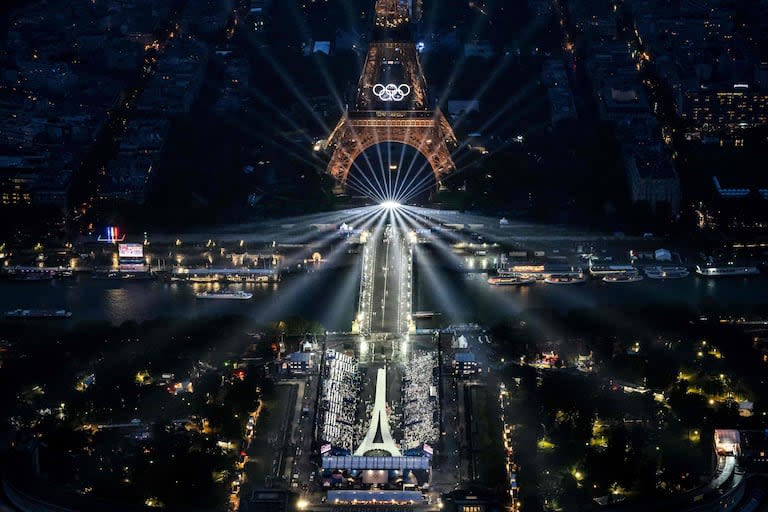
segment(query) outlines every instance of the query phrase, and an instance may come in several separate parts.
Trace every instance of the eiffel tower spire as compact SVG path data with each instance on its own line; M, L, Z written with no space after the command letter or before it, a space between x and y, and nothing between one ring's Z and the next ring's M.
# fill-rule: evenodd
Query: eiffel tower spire
M377 0L375 5L376 21L376 26L382 28L398 28L405 25L409 22L409 8L407 0Z

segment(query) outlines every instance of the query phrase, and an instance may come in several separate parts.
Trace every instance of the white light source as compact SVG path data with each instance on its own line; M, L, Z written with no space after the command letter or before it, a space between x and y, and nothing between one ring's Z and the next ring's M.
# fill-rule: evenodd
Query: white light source
M400 207L402 205L398 202L393 200L387 200L380 203L381 204L379 205L386 209L395 209Z

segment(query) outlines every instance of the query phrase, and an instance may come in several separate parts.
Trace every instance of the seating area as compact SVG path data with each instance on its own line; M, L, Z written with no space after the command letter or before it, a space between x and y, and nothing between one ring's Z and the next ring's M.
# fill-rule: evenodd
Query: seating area
M435 443L439 435L438 425L436 420L438 411L437 388L437 379L436 370L438 366L437 355L433 352L420 351L414 353L410 359L405 365L402 390L402 411L404 435L403 444L406 449L419 448L425 443Z
M355 427L355 414L359 397L360 379L358 361L353 357L334 351L327 351L326 356L326 361L322 385L321 405L320 418L322 439L336 447L352 451L353 446Z

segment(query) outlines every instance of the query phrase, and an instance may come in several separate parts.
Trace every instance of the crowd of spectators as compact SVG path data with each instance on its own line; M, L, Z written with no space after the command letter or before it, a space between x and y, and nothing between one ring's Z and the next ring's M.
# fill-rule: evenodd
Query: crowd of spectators
M438 364L436 352L419 351L415 353L405 365L403 378L402 401L402 411L404 434L403 443L406 449L419 448L425 443L433 443L437 441L439 433L437 422L438 407L437 394L437 372Z
M321 406L321 436L324 441L340 448L352 451L355 431L355 416L359 398L360 380L358 361L353 357L334 351L327 351L326 356L326 362L323 375Z

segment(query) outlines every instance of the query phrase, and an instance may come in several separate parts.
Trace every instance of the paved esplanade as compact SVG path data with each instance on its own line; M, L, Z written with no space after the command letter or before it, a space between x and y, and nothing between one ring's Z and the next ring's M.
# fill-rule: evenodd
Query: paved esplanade
M385 227L380 225L367 240L363 255L360 294L357 323L362 338L372 345L371 362L375 360L376 344L386 345L389 337L393 348L399 345L392 339L407 334L411 320L412 260L413 253L407 238L398 230L388 223ZM401 453L392 436L387 411L387 383L389 364L385 363L384 367L377 368L375 397L366 436L355 451L354 456L374 455L399 457ZM395 348L386 357L391 360L396 357ZM397 371L388 376L396 379Z
M359 303L356 330L365 336L371 333L379 333L387 335L404 335L408 333L411 326L412 292L412 274L413 250L407 236L395 229L390 224L383 229L377 229L368 240L364 249Z
M383 368L379 368L377 374L376 395L373 410L371 414L371 421L366 435L362 442L355 452L354 456L362 456L373 453L379 455L400 456L402 455L392 437L389 424L389 419L386 410L386 370Z

